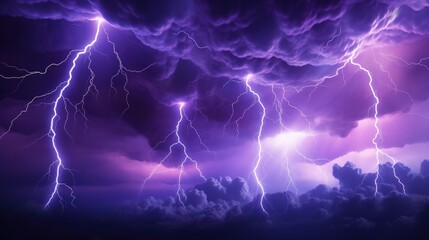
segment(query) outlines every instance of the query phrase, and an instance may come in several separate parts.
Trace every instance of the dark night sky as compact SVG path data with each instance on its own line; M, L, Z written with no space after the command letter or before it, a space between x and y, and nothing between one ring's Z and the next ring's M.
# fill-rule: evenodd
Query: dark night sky
M2 217L7 222L0 231L0 239L21 239L25 234L34 239L63 237L85 239L135 238L162 239L242 239L264 238L319 239L379 239L383 236L391 236L395 239L419 239L429 223L429 160L429 108L429 2L421 0L409 1L155 1L49 0L9 1L0 2L0 189ZM60 170L58 191L55 187L57 159L52 142L53 132L63 166ZM187 159L180 176L180 167L185 155L184 148L177 141L178 135L191 159ZM268 214L264 214L259 203L263 185L266 194L262 201ZM58 114L54 119L54 132L49 129L55 108ZM85 53L76 55L94 40ZM27 230L21 233L18 222ZM198 168L206 179L199 176Z

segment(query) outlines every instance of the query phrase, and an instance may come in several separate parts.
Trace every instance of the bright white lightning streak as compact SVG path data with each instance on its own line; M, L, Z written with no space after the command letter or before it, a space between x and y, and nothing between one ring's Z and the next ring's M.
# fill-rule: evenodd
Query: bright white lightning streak
M96 33L94 38L83 50L78 52L74 59L73 58L72 66L69 71L69 76L67 80L65 85L61 88L59 94L55 100L53 110L54 110L54 114L51 119L50 124L50 129L49 134L51 138L54 151L55 151L57 160L52 164L57 163L55 172L55 186L48 200L45 205L46 209L50 204L56 195L61 201L62 198L59 192L59 187L62 186L68 189L71 193L72 198L74 199L73 190L71 187L64 183L60 181L61 170L65 170L62 159L60 153L56 144L56 138L57 134L55 130L55 121L58 116L57 110L59 101L63 98L64 93L71 83L73 76L73 71L76 66L76 63L80 56L84 54L94 45L97 40L100 30L102 20L98 20Z
M379 116L378 108L380 101L373 85L373 79L370 71L358 63L355 62L360 50L365 46L372 45L376 40L377 34L386 29L392 24L395 19L397 15L397 8L377 21L373 23L371 30L366 34L357 42L357 46L349 55L349 56L343 63L336 71L334 75L325 77L314 84L303 87L295 90L299 92L307 88L313 88L313 91L310 93L309 98L314 93L316 89L328 79L330 79L339 75L339 71L344 69L348 63L356 66L367 74L369 78L369 85L372 95L374 99L374 103L373 108L375 109L374 114L374 128L376 129L376 133L373 138L372 142L376 150L377 171L376 176L375 183L375 196L378 192L378 183L377 183L379 175L380 159L380 154L386 157L393 162L393 170L394 176L402 187L402 192L405 193L405 187L404 185L396 174L395 166L397 162L393 157L389 155L379 148L378 138L380 137L379 120L378 116ZM418 63L413 63L416 65L425 66L421 61Z
M391 156L383 151L379 146L378 140L381 132L379 126L379 105L380 101L375 89L373 85L373 79L371 74L369 70L363 67L361 64L354 62L354 59L351 59L350 63L358 67L358 68L366 73L369 79L369 83L368 84L371 91L373 97L375 101L373 106L374 110L374 114L373 116L375 120L374 126L376 133L372 139L372 142L375 148L376 152L377 169L375 181L375 191L374 195L378 194L378 185L380 162L381 164L380 158L380 154L386 157L393 162L393 172L394 176L402 188L402 192L405 194L406 193L405 186L397 175L396 173L395 166L397 163L396 159Z
M176 137L176 142L170 145L169 152L150 173L143 183L143 187L147 181L151 179L157 171L163 164L172 154L174 146L180 146L182 149L184 156L185 156L181 163L179 167L178 186L176 194L180 203L185 206L181 198L180 193L181 188L182 190L181 183L182 175L183 175L186 162L189 160L195 165L195 169L198 171L199 175L202 179L207 180L198 165L198 162L189 156L186 145L182 141L180 134L181 126L184 119L190 122L183 110L185 103L183 102L179 102L179 111L180 117L177 123L174 131L167 135L167 136L162 142L166 141L166 139L174 133ZM198 136L198 133L192 125L192 128ZM207 147L204 143L203 146Z
M63 171L70 171L72 174L72 170L65 167L59 153L55 140L56 134L54 126L59 116L57 112L58 104L62 99L66 113L66 116L63 127L66 134L73 140L66 126L69 119L69 115L68 104L75 109L74 118L75 125L77 112L81 114L85 120L85 130L86 132L88 120L85 109L85 100L90 93L93 93L97 99L99 92L94 82L95 74L92 68L92 62L91 53L93 50L99 52L93 46L97 40L100 34L100 28L104 26L102 24L105 20L101 18L91 19L98 22L96 34L93 41L83 49L76 49L72 50L67 54L66 58L58 62L50 64L42 70L31 71L1 62L5 67L13 69L20 73L16 76L6 76L0 73L0 78L9 79L15 79L19 80L17 86L11 94L17 91L20 85L24 79L37 75L46 75L51 68L59 66L65 63L72 57L73 53L77 52L73 60L73 65L69 72L69 78L58 85L52 90L41 95L36 96L30 100L20 112L10 122L8 129L0 135L0 141L4 138L6 134L10 133L17 120L24 114L28 112L31 106L50 105L54 106L54 114L51 119L50 129L47 133L43 135L23 148L27 148L43 138L47 136L52 137L52 142L57 158L49 167L49 171L41 178L43 179L50 175L56 166L55 187L45 207L46 209L55 196L59 196L61 205L64 207L62 198L59 192L61 186L70 191L72 200L70 205L74 206L73 202L75 198L73 194L73 189L65 183L60 182L59 175ZM83 54L89 54L88 57L89 60L88 69L90 73L89 85L84 92L80 101L75 104L63 94L72 82L72 74L77 62ZM135 70L129 69L124 66L114 43L110 40L106 30L103 28L109 43L112 44L113 51L119 63L119 69L116 75L112 76L112 82L114 77L120 74L125 75L126 81L124 88L126 95L127 107L122 113L121 117L128 108L128 90L126 89L127 79L126 73L139 73L143 72L156 64L161 64L161 62L154 62L140 70ZM55 97L55 101L47 103L36 103L36 101L55 95L58 91L60 95ZM74 174L70 175L74 178Z
M26 73L25 74L18 76L6 76L0 73L0 77L4 79L10 79L8 80L15 79L19 79L19 81L17 85L13 91L5 95L9 95L14 93L18 90L24 79L25 79L34 75L46 75L50 68L59 66L66 62L74 52L79 51L77 50L71 50L67 55L65 59L61 60L60 62L54 63L49 64L43 71L30 71L26 69L21 68L7 64L8 63L1 62L1 64L9 68L12 68L18 71L22 72Z
M7 95L15 93L18 89L23 80L34 75L43 75L47 74L48 70L52 67L60 66L64 63L71 57L72 53L83 50L72 50L67 54L66 58L59 62L50 64L42 71L31 71L7 64L2 62L1 64L19 71L24 71L26 74L18 76L5 76L0 74L0 77L6 79L19 79L17 86L14 90ZM15 123L21 116L29 111L30 106L44 105L55 104L53 103L42 103L34 104L37 100L49 97L58 91L65 82L62 82L52 90L44 94L36 96L32 99L25 105L24 109L19 112L10 122L8 129L0 135L0 141L8 134L11 132L12 128L15 124ZM64 97L64 101L70 101ZM49 135L47 134L38 139L40 139L43 137ZM69 135L67 131L65 132Z
M259 105L261 106L262 110L261 118L257 137L258 147L258 155L256 163L253 169L253 173L257 183L261 191L260 206L264 213L268 214L268 213L265 208L263 203L265 195L265 190L263 185L258 175L258 169L262 159L262 148L261 137L265 119L266 114L266 110L265 107L262 102L259 94L254 91L250 85L249 82L253 76L254 75L250 74L246 76L245 81L247 89L255 96Z
M372 75L369 70L365 68L360 64L354 61L358 54L358 52L363 45L366 44L366 38L372 35L375 35L381 31L385 29L393 22L397 15L397 11L396 8L393 12L374 24L370 32L360 41L359 45L352 53L348 61L353 65L357 66L360 70L365 72L368 76L369 80L368 84L374 99L374 106L373 104L374 112L373 116L374 120L374 127L376 131L375 135L372 139L372 143L376 151L376 156L377 166L376 177L374 181L375 188L374 197L378 192L378 182L380 167L380 155L387 157L390 161L394 162L392 167L394 176L402 188L402 192L405 194L406 193L405 186L401 181L399 177L397 176L395 166L397 163L396 159L391 156L382 150L379 146L378 140L380 136L381 131L379 127L379 108L380 100L375 89L373 85L373 79Z

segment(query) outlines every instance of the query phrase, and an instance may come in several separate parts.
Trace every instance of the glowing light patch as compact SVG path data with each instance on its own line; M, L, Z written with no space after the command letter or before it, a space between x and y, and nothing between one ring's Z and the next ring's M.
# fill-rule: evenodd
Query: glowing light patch
M304 132L299 132L289 131L291 132L287 132L281 133L268 140L268 141L272 147L277 148L282 148L282 149L295 146L296 145L301 141L310 135Z

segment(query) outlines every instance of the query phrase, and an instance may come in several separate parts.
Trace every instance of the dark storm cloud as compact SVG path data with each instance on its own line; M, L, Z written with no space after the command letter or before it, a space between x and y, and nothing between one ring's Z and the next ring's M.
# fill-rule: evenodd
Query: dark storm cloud
M249 72L256 74L255 81L265 84L278 83L296 86L307 85L324 77L333 75L335 71L358 45L359 39L368 34L374 22L396 14L396 19L389 28L367 37L383 43L394 43L406 39L427 35L427 3L403 1L299 1L233 1L129 1L4 1L0 14L6 16L19 16L32 19L63 19L77 24L101 15L115 27L107 29L122 56L125 65L131 69L141 69L151 64L156 63L145 72L130 75L130 98L132 111L127 114L125 120L148 138L152 145L165 136L174 125L170 105L179 100L191 102L195 100L195 106L217 123L223 124L228 120L229 106L236 96L235 89L243 92L243 87L236 87L228 83L227 88L234 89L234 96L227 96L222 85L231 79L241 79ZM373 101L370 95L355 95L356 89L366 89L368 85L359 79L368 77L363 73L357 75L353 69L348 69L345 76L349 80L345 88L337 86L316 91L311 101L306 102L310 89L299 94L294 103L311 115L310 120L315 129L343 137L347 136L357 125L357 121L369 117L366 113ZM86 42L76 32L77 27L66 28L51 23L40 30L32 28L29 32L38 37L27 40L40 45L31 48L49 50L74 48L73 42ZM394 101L397 94L393 92L381 97L382 102L393 102L381 106L380 114L407 111L412 101ZM427 94L405 87L412 99L420 101L428 98ZM160 119L165 119L163 130L154 133L152 125ZM125 28L132 31L138 42L124 40ZM103 66L98 59L98 65L104 69L115 69L115 59L109 57L108 67ZM12 63L18 63L15 50L5 56L5 61L12 58ZM58 44L63 41L51 34L42 34L47 31L64 36L66 44ZM94 115L100 112L95 106L87 112ZM120 113L125 106L123 102L116 107ZM274 128L267 123L266 132L270 133ZM214 137L207 142L223 142ZM27 39L28 36L17 36L16 39ZM104 70L106 79L111 77ZM412 80L421 85L423 81ZM347 106L357 102L353 108ZM41 36L52 38L43 40ZM145 111L135 111L136 107ZM99 46L100 50L110 51ZM344 101L337 101L341 96ZM295 120L301 117L297 114Z
M96 16L97 12L91 5L88 1L41 1L37 0L21 1L7 0L2 2L2 7L0 11L1 15L16 16L22 16L27 18L36 19L65 19L71 21L80 21L89 19Z
M299 237L303 239L312 239L316 237L326 237L330 239L363 239L378 239L381 235L388 236L392 239L401 239L406 235L417 237L425 231L427 209L429 205L428 192L423 192L427 187L429 182L423 183L419 174L411 175L407 166L397 165L398 174L405 183L410 195L404 195L396 191L393 176L393 172L388 170L393 166L386 164L381 166L380 181L382 195L373 196L373 182L362 180L366 177L371 178L348 162L344 167L334 166L333 174L340 181L341 189L330 188L322 184L298 197L290 192L266 194L265 205L270 217L261 212L259 205L259 195L251 202L245 201L240 204L225 205L223 201L219 201L213 206L207 207L198 214L193 211L180 212L184 215L173 220L207 222L210 217L201 217L201 214L208 216L223 216L221 222L204 227L206 232L219 231L216 237L210 235L213 239L232 233L239 237L251 237L265 233L262 237L273 239L288 237ZM206 206L209 193L213 191L221 196L225 193L220 182L211 179L204 183L206 191L199 185L186 193L193 199L190 205L195 206ZM158 208L158 221L167 220L164 209L168 209L175 200L171 198L163 202L152 200ZM418 188L413 187L416 182L422 183ZM145 208L149 212L155 214L153 209ZM212 209L216 209L220 214L215 214ZM186 229L186 225L181 225L180 229ZM388 192L386 185L392 185ZM427 161L423 161L421 166L425 166ZM177 205L176 214L181 207ZM308 228L312 228L314 230L308 233ZM167 212L174 212L170 208ZM142 217L146 215L144 210ZM253 228L249 229L250 224Z
M392 14L397 8L397 18L392 27L373 36L389 43L402 35L425 35L427 31L426 18L428 9L424 2L387 1L302 1L298 3L291 1L243 1L225 2L199 1L151 1L147 2L135 1L27 1L21 2L7 1L1 13L10 16L22 16L31 18L76 20L89 19L99 14L115 25L132 30L144 44L160 51L185 59L189 59L211 76L224 76L242 78L247 72L262 73L264 81L291 83L314 81L333 72L339 63L357 47L357 40L369 32L374 22ZM329 46L325 44L335 35ZM196 43L188 37L195 39Z
M407 22L407 26L415 29L414 35L424 35L426 26L422 23L425 18L422 12L427 10L423 6L416 10L407 6L406 2L362 1L351 2L333 1L303 1L299 3L288 1L250 2L195 2L187 1L145 4L129 2L119 2L115 4L101 1L94 4L108 21L133 30L142 43L153 48L185 59L189 59L210 76L223 76L239 78L250 72L262 75L262 81L302 84L317 80L325 76L333 74L339 63L357 47L357 40L370 31L374 22L392 13L398 7L398 19L410 15L416 16ZM391 31L392 41L405 29L398 20ZM337 36L328 46L324 46L333 36ZM372 37L377 38L385 35L383 31Z
M364 193L356 187L363 174L361 170L348 163L344 167L334 166L334 174L341 182L341 189L321 185L299 196L289 192L267 194L264 202L270 216L264 215L259 206L259 196L251 200L232 201L238 196L247 195L247 183L241 178L232 179L228 177L216 179L210 179L194 188L181 192L185 207L180 204L177 198L172 197L161 199L151 197L144 200L139 204L125 203L113 213L94 213L90 216L85 212L59 215L40 212L34 206L29 210L13 214L9 211L1 212L12 221L6 222L7 230L1 233L5 236L22 236L26 233L47 238L62 236L67 238L72 231L74 237L96 237L110 239L141 236L157 239L188 239L193 236L204 236L204 239L235 239L239 238L250 239L260 238L277 239L291 238L296 239L385 239L425 239L429 221L429 200L427 192L422 195L412 194L404 195L394 190L373 197L373 192ZM388 179L389 172L381 172L382 179ZM428 178L417 174L408 179ZM427 189L429 182L426 181L419 189ZM400 169L409 174L406 166L400 166ZM20 231L16 231L18 225L13 221L19 221ZM236 185L230 191L226 190L232 185ZM428 165L425 159L421 167ZM362 188L368 188L371 186L363 184ZM349 176L355 180L345 180ZM390 168L389 164L382 166Z
M429 177L411 173L408 167L400 163L394 166L398 176L404 184L409 195L400 194L401 188L393 174L392 165L388 163L380 165L379 184L379 195L374 196L374 187L375 173L363 173L361 169L357 168L352 163L347 163L342 167L335 164L333 168L333 175L340 182L340 188L330 188L325 185L321 185L299 196L290 192L272 193L266 195L265 206L271 217L291 220L295 218L309 220L315 217L322 219L335 216L345 210L348 214L352 211L359 216L359 211L348 206L355 204L374 207L364 211L359 217L378 216L376 212L366 212L369 211L384 211L389 212L397 217L404 216L402 211L415 213L413 207L420 207L419 202L424 203L429 195L427 189ZM218 209L221 214L214 214L217 216L236 217L247 214L262 217L264 216L259 207L260 196L255 197L250 203L248 188L246 181L241 178L232 179L227 177L217 179L211 178L204 183L197 185L192 189L181 192L181 197L187 209L190 208L192 213L188 211L181 211L182 206L177 199L171 197L163 200L150 198L143 201L141 210L143 214L147 211L152 213L161 211L162 213L185 215L183 220L188 221L194 216L196 208L203 213L208 209L211 215L214 209ZM395 209L395 204L406 204L402 207L407 209ZM422 169L427 163L426 159L422 164ZM227 213L228 209L233 212Z
M407 193L412 194L428 195L429 191L423 186L429 184L429 178L427 174L428 160L424 160L421 164L420 169L420 174L411 173L411 169L403 164L399 163L393 166L392 164L388 163L380 165L379 179L376 181L379 185L379 191L384 194L387 194L393 191L402 191L402 187L394 176L393 169L394 168L397 176L404 185ZM333 167L333 176L339 180L340 187L345 190L350 190L365 193L374 192L375 173L362 173L361 169L356 168L352 163L348 162L342 167L336 164Z
M421 163L420 174L425 177L429 176L429 160L425 160Z
M201 184L195 186L195 189L201 190L206 194L209 201L226 200L232 200L241 202L246 201L249 197L249 189L246 181L242 178L238 178L232 179L228 177L218 179L212 178L208 179L205 183Z

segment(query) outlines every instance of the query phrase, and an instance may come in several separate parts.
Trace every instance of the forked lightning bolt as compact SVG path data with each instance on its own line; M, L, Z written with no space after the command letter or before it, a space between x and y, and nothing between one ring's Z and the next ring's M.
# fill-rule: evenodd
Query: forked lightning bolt
M87 122L84 105L86 96L92 91L97 95L98 91L94 83L95 74L91 67L92 62L90 50L97 41L103 20L97 17L97 28L93 40L81 50L72 50L63 61L51 64L42 71L30 71L3 63L7 67L12 68L24 74L17 76L5 76L0 74L1 79L20 79L14 93L24 79L33 75L46 74L50 68L61 65L77 52L72 61L72 66L69 70L67 80L62 82L54 89L42 95L34 97L16 117L11 121L8 129L0 135L0 140L11 130L15 122L20 116L28 111L30 106L34 104L36 100L42 99L57 94L52 102L53 108L53 114L50 119L48 135L51 139L51 143L57 159L49 167L48 175L54 170L55 184L44 207L48 208L57 196L62 205L63 198L60 192L62 188L69 192L73 202L74 198L73 189L62 180L63 173L70 170L65 167L57 141L58 135L56 125L59 120L59 110L62 100L67 116L64 125L64 130L66 134L70 135L66 129L66 124L68 120L68 114L67 103L75 107L75 114L80 111ZM395 167L397 160L382 150L379 142L381 134L379 123L379 107L380 101L371 72L356 61L359 51L376 41L376 35L387 28L393 21L397 15L396 10L374 22L370 31L356 42L357 46L352 52L348 52L342 60L334 75L326 77L311 85L304 86L295 90L299 92L307 88L313 88L309 98L325 80L336 77L349 64L354 65L368 76L368 85L374 100L373 109L374 127L376 131L372 141L376 153L377 171L375 181L375 195L378 191L379 169L381 162L380 157L384 156L393 162L393 172L394 176L402 188L402 192L406 193L405 187L396 173ZM172 154L175 147L179 147L184 155L179 167L178 184L176 194L180 203L184 206L180 193L182 189L182 177L188 160L194 165L201 178L206 179L198 165L197 161L190 157L186 146L180 135L185 121L196 134L201 145L208 149L193 124L184 111L186 103L178 102L179 118L174 129L164 140L175 135L175 142L170 145L168 153L150 173L144 181L143 185L148 181ZM254 105L259 105L261 109L257 139L258 150L256 162L252 171L261 192L260 206L264 213L268 214L264 206L265 190L258 173L263 155L263 149L261 140L267 113L260 95L252 88L250 81L254 75L250 74L245 77L246 92L240 94L232 104L232 113L224 128L224 134L226 126L230 124L235 113L235 106L245 94L252 93L253 101L235 121L238 137L239 131L239 122ZM90 85L86 90L80 102L74 104L64 95L73 81L73 73L80 58L89 52L89 61L88 68L91 74ZM122 113L121 117L130 107L128 100L129 92L127 88L128 80L127 72L137 73L145 70L157 62L153 63L143 70L130 70L124 66L115 45L104 28L108 43L111 44L119 66L118 71L111 77L111 87L116 92L114 85L114 79L121 75L125 78L124 89L127 106ZM282 120L283 108L282 103L286 102L289 107L297 110L307 122L310 129L310 122L305 114L285 97L285 91L284 86L281 98L277 96L273 86L272 91L275 96L275 105L282 131L287 129ZM211 50L208 46L200 46L187 32L181 31L175 35L184 34L195 44L197 48ZM321 53L343 32L339 30L322 48ZM289 183L296 187L290 174L288 158L286 154L287 170L289 177ZM419 62L410 64L429 68L421 62L428 59L423 59ZM296 146L294 146L297 153L307 159ZM395 83L390 79L395 89L397 90Z
M49 69L53 67L59 66L66 62L72 57L73 53L77 52L72 61L72 65L68 72L68 79L62 82L54 89L44 94L36 96L25 105L24 109L20 111L18 115L12 119L8 128L5 132L0 135L0 141L6 134L10 133L17 119L29 111L30 106L49 105L53 105L53 114L50 119L49 132L27 146L31 146L36 142L48 135L51 139L51 143L57 159L50 165L49 170L43 177L50 176L52 171L55 178L54 187L45 205L45 209L49 207L54 199L58 197L60 202L63 207L64 200L61 194L61 188L67 189L70 193L71 203L74 207L73 201L75 197L73 193L73 189L62 180L63 173L71 170L64 166L64 162L61 156L61 152L58 145L57 140L58 133L56 129L56 124L60 118L59 113L60 104L63 103L66 114L63 127L66 134L71 137L66 127L70 113L67 106L72 106L74 109L74 120L76 125L76 114L80 113L85 120L85 131L88 127L88 119L86 115L85 104L87 96L91 93L97 97L99 93L94 81L95 77L95 73L92 68L92 50L102 53L93 48L99 37L102 26L107 40L112 46L112 50L118 62L118 71L111 77L111 87L117 92L113 85L114 78L122 74L125 79L124 89L126 100L126 106L121 115L122 116L129 108L128 98L129 92L127 88L128 81L128 77L127 73L141 73L156 64L160 64L160 62L155 62L140 70L134 70L126 68L123 64L120 55L116 49L116 45L111 41L107 32L103 25L104 19L100 18L92 19L97 21L97 28L93 40L83 49L73 50L69 52L66 58L59 62L50 64L42 71L31 71L4 63L0 63L7 67L14 69L22 74L18 76L5 76L0 74L0 77L6 79L18 79L19 81L16 88L11 94L15 92L19 87L23 80L34 75L42 75L47 74ZM89 83L82 96L79 102L74 103L65 95L73 80L73 73L79 60L87 53L89 62L87 67L90 74ZM54 101L47 103L42 101L38 103L35 102L55 95Z
M368 76L369 80L368 84L374 99L374 103L372 107L374 110L374 127L376 131L375 135L372 139L372 143L375 149L376 153L376 162L377 166L376 177L374 183L375 187L375 191L374 195L378 194L378 188L379 168L381 163L380 156L384 156L393 162L393 173L398 182L402 188L402 192L405 193L406 192L405 187L398 176L397 177L395 166L397 163L396 159L389 155L380 148L379 143L380 134L381 132L379 126L379 106L380 100L377 94L377 92L373 85L374 81L370 71L355 61L359 54L359 53L364 47L373 45L377 39L376 37L381 31L385 30L392 24L395 19L397 15L397 9L393 10L384 16L373 23L370 31L357 41L357 47L353 51L349 53L349 56L343 63L336 71L334 75L326 77L312 85L301 87L303 88L297 89L300 91L304 89L309 87L314 88L310 95L325 81L339 75L340 70L343 70L349 63L357 67L362 71ZM382 71L385 69L381 69Z
M376 91L373 84L374 80L369 70L363 67L358 63L354 62L354 59L351 59L350 63L356 66L367 74L369 80L368 84L371 91L373 97L375 101L373 106L374 110L374 127L376 131L375 135L372 139L372 143L376 151L376 155L377 167L375 182L375 191L374 195L378 193L378 188L379 170L381 162L380 160L380 156L384 156L393 162L393 172L394 176L402 188L401 190L405 195L406 191L405 186L397 175L396 172L395 166L397 163L396 159L391 156L382 150L379 145L380 130L379 125L379 107L380 101Z
M61 101L65 104L69 100L63 95L72 82L73 76L73 71L76 67L76 63L82 55L86 54L89 50L96 42L99 34L102 21L101 19L97 19L97 29L93 40L81 50L74 50L70 51L66 58L60 62L51 64L42 71L33 71L23 70L26 74L19 76L9 77L11 76L1 76L2 78L9 79L19 79L20 81L17 86L16 90L24 79L33 75L45 75L51 67L62 65L64 63L69 59L74 52L78 52L72 60L72 66L69 70L68 75L68 79L62 82L54 89L44 94L36 96L25 105L24 109L20 111L16 117L12 119L8 128L0 137L0 140L7 134L11 132L16 120L29 111L29 108L37 101L53 95L58 92L58 94L55 98L54 102L48 104L53 104L53 114L50 120L49 128L49 132L42 137L49 136L51 139L51 143L57 159L50 165L49 170L44 176L50 175L52 169L54 169L55 175L54 187L45 205L46 209L51 203L56 195L59 198L60 202L63 207L63 198L60 193L60 186L70 191L71 203L74 207L73 201L75 198L72 188L64 182L61 181L61 176L63 172L71 170L64 166L63 160L56 141L57 140L56 123L59 117L58 112L58 108ZM10 66L21 71L22 69ZM47 103L39 103L43 105ZM38 138L39 141L42 138ZM67 122L68 116L66 120Z
M252 78L253 76L252 74L248 74L245 79L245 83L248 90L250 92L254 95L256 99L262 110L259 128L257 136L258 150L258 154L256 163L253 169L253 173L259 188L260 188L261 192L260 205L264 213L268 214L263 204L265 196L265 190L263 185L258 175L258 169L261 163L263 150L262 148L261 137L264 125L266 114L266 109L264 105L261 100L261 98L259 94L253 90L249 82Z
M56 161L52 164L56 164L55 171L55 185L53 190L48 200L45 205L46 209L50 204L56 195L62 202L62 197L59 192L59 187L63 186L64 187L70 190L71 194L74 200L73 189L65 183L61 181L61 172L65 170L64 164L57 146L56 140L57 134L55 128L55 122L58 117L58 105L63 96L64 93L70 85L73 78L73 71L76 67L76 63L80 57L82 55L88 52L89 49L94 45L97 40L102 22L102 20L98 18L97 28L96 33L94 38L83 50L78 52L72 62L72 66L69 71L69 75L63 87L61 88L57 97L55 100L53 109L54 113L50 121L50 127L49 136L51 137L52 145L56 155Z
M185 165L189 159L195 166L195 168L198 172L200 177L205 180L207 180L198 165L198 162L192 158L189 154L186 146L183 142L180 133L183 126L183 121L188 121L188 122L197 135L201 143L204 147L208 149L206 145L201 141L201 137L184 111L185 103L183 102L178 102L177 104L179 107L179 120L178 120L174 131L167 135L167 137L161 142L165 142L169 136L175 135L176 141L170 145L168 153L150 173L143 183L143 187L147 181L151 179L157 171L172 154L173 152L173 148L177 146L181 148L184 157L180 164L179 168L178 183L178 187L176 193L178 199L182 206L186 206L182 200L180 193L182 189L181 182L184 171Z

